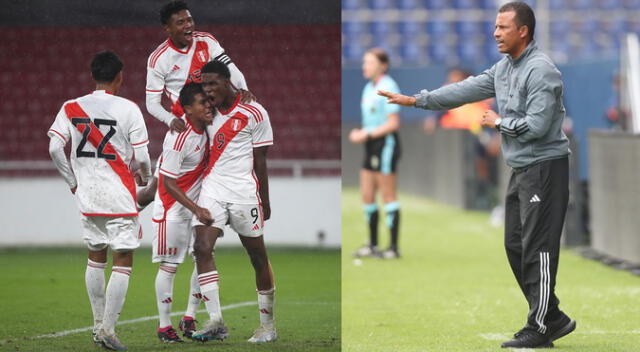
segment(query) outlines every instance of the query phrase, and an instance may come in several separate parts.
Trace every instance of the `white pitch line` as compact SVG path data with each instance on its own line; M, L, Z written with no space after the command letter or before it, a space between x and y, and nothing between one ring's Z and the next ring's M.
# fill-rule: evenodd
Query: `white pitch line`
M22 340L29 340L47 338L59 337L64 336L75 333L89 331L93 329L93 325L88 327L74 329L31 337L24 337L11 339L1 340L0 344L3 344L9 341ZM127 320L117 322L117 325L122 325L135 323L158 319L159 318L158 314L153 316L150 316ZM257 301L248 301L232 304L227 305L220 308L223 310L227 310L247 306L253 305L257 305ZM183 312L177 312L171 313L171 316L183 315L186 312L182 311ZM206 309L201 309L196 312L206 312Z

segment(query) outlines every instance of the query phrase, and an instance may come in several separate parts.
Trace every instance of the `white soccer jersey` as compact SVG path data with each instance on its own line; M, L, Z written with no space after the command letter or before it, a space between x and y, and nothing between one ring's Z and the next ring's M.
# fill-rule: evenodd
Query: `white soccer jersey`
M71 138L71 164L78 182L75 195L81 213L86 216L132 216L138 214L136 206L136 187L129 165L133 157L133 148L145 147L148 143L147 132L142 113L136 104L124 98L116 96L103 90L99 90L79 98L65 102L48 132L51 138L61 138L66 144Z
M209 161L203 182L202 192L215 200L238 204L259 204L258 181L253 169L253 147L273 145L273 134L266 110L257 101L246 104L240 104L240 95L238 94L232 108L228 111L217 111L212 124L208 127L211 143Z
M176 116L180 116L184 113L178 102L179 93L184 85L190 82L201 82L201 67L211 60L218 60L228 65L231 61L215 38L210 33L194 31L192 41L188 48L181 50L175 47L169 39L165 40L148 58L146 92L147 96L154 95L160 95L164 92L172 103L172 112ZM240 88L245 88L244 77Z
M178 185L190 199L197 201L202 182L202 178L208 161L209 139L207 131L197 132L186 117L187 129L181 133L167 132L163 145L162 159L158 168L159 172L158 187L156 194L156 200L154 205L153 220L159 222L166 220L176 220L191 219L192 215L191 211L175 200L167 191L163 184L164 177L176 179Z

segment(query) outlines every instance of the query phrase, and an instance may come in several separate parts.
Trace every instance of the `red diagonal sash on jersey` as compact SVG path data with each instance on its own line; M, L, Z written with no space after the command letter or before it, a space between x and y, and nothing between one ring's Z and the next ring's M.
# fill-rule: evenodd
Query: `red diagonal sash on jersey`
M192 82L201 83L201 68L208 62L210 58L208 48L208 44L203 41L197 41L192 58L190 67L188 71L187 80L186 79L185 84ZM175 116L180 117L184 115L184 111L181 105L177 99L176 101L172 106L172 112Z
M237 112L224 123L216 133L212 137L212 145L210 149L209 163L205 172L205 176L209 174L212 168L233 138L242 130L245 128L249 121L247 116L241 113ZM224 142L220 147L218 144L218 140L217 136L222 133L224 137Z
M116 159L112 160L104 159L106 161L120 178L123 184L128 190L131 193L134 203L136 202L136 189L134 179L132 174L125 162L124 162L111 143L107 143L103 149L104 153L115 155ZM83 118L89 118L86 113L77 102L73 102L64 106L65 112L69 120L76 117ZM89 122L90 132L88 136L88 141L97 149L104 136L93 122ZM86 128L86 124L78 124L76 127L82 134Z
M207 144L205 147L205 153L201 161L194 170L185 173L176 180L178 186L186 193L194 184L206 169L208 160L208 148L209 140L207 137ZM153 218L153 221L158 222L164 221L166 217L166 214L176 201L167 191L163 183L164 179L166 176L159 172L158 186L159 188L159 195L163 204L164 210L163 219L159 220Z

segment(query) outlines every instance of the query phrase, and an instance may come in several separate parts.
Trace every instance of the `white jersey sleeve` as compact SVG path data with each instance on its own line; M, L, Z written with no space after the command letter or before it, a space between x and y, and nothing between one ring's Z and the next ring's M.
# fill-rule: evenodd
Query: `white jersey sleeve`
M231 76L231 83L237 88L241 89L248 90L247 84L243 74L232 61L230 57L227 55L222 47L219 43L210 33L200 32L207 43L209 51L209 55L212 60L218 61L226 64L229 69Z
M251 120L253 124L252 133L252 144L254 148L259 147L273 145L273 132L270 124L270 120L267 111L259 104L253 104L254 108L258 110L257 118Z
M66 115L64 108L65 103L58 113L53 123L49 129L47 133L49 137L56 137L61 139L65 144L69 141L71 137L70 123Z
M129 141L134 149L143 147L149 145L149 140L147 131L143 116L138 106L134 104L134 108L130 109L130 116L129 121L132 123L129 127Z
M166 136L163 146L162 159L158 172L165 176L176 179L181 175L181 168L185 156L183 150L186 151L186 147L181 149L177 148L177 138L182 135L169 131Z
M167 125L170 125L171 121L176 117L170 112L166 110L161 104L162 95L165 88L165 78L166 74L161 71L160 65L157 65L158 56L162 54L167 48L167 44L163 43L149 56L147 64L146 93L146 101L145 101L147 110L151 115Z

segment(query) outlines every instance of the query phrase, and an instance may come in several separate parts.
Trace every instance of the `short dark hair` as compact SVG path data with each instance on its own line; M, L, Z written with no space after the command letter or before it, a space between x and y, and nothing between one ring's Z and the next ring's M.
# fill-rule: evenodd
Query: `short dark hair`
M90 64L90 67L93 79L97 82L108 83L113 82L116 76L122 69L124 65L118 56L112 51L106 50L98 53L94 56Z
M161 8L160 13L160 20L163 25L168 24L169 20L173 14L177 13L183 10L189 10L187 4L183 1L172 1L166 4Z
M530 6L523 2L509 2L500 7L498 12L501 13L511 11L515 11L515 17L516 23L518 27L525 25L528 27L528 31L529 39L532 40L534 35L536 22L534 13Z
M201 72L202 74L207 73L216 73L225 78L228 79L231 77L230 72L226 64L216 60L212 60L207 63L201 68Z
M195 96L200 93L205 94L201 83L190 82L183 86L180 92L179 97L179 101L182 107L192 105L195 100Z

